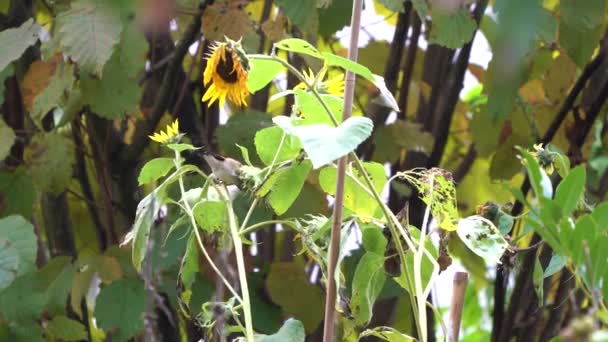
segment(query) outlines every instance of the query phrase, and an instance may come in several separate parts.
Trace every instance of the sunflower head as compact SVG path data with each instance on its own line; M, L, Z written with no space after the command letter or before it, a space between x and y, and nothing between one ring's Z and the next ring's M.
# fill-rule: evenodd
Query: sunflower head
M245 53L242 48L240 43L227 39L227 42L216 42L208 56L208 60L203 77L203 82L207 89L202 99L203 102L208 101L209 106L219 99L219 104L223 107L227 98L232 102L241 106L247 106L246 99L249 93L247 85L247 81L249 68L249 62Z
M174 142L178 140L180 136L179 131L179 127L178 118L171 124L167 125L166 131L160 131L155 133L151 136L148 137L154 141L162 144L166 144Z
M315 75L313 71L309 67L308 71L304 70L303 69L302 73L307 83L312 85L316 90L322 94L328 94L341 97L344 91L344 80L339 76L334 77L324 81L327 71L325 67L320 71L319 75ZM305 82L301 82L293 88L295 89L308 90Z

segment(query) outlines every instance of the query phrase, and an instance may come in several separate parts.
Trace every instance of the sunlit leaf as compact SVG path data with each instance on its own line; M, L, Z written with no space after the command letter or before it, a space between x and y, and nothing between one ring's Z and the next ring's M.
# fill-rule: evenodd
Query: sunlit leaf
M139 175L138 180L139 185L150 183L158 179L167 175L170 170L174 167L173 159L169 158L156 158L147 162L142 168Z
M562 208L564 216L569 216L577 207L584 194L586 179L586 174L584 166L579 166L571 170L571 171L565 179L563 179L557 187L555 195L555 202Z
M264 184L259 191L263 191L270 205L274 210L277 215L282 215L289 209L298 196L302 188L311 169L311 164L307 161L302 164L290 167L286 169L276 171L267 181L268 185ZM268 190L264 188L268 186Z
M278 154L276 161L278 163L295 158L299 154L302 147L299 140L293 137L287 136L285 132L279 127L274 126L262 129L255 134L255 144L258 155L264 164L269 165L273 162L276 152L282 140L284 140L282 147Z
M344 207L362 216L374 216L379 210L379 206L372 194L362 187L365 182L362 175L351 165L348 169L348 176L345 181L344 202ZM364 163L364 168L372 180L377 192L381 193L386 183L386 172L383 165L378 163ZM319 183L324 191L333 196L336 190L336 183L337 171L335 167L330 166L321 170L319 177Z
M274 44L274 45L279 48L283 50L300 53L312 56L317 58L324 59L323 55L311 44L305 40L294 38L288 38ZM283 2L288 2L287 0Z
M321 124L317 124L302 126L293 126L290 118L282 116L273 118L274 122L286 132L299 138L305 151L312 162L314 170L324 166L349 153L355 150L357 146L370 136L373 128L373 123L368 117L352 117L347 120L337 127Z
M255 342L304 342L306 336L302 322L294 319L287 319L283 324L279 330L274 334L266 336L255 336Z
M273 80L283 69L283 66L277 61L271 60L251 59L249 65L250 63L250 70L248 76L247 82L248 88L251 93L254 93L263 88Z
M471 216L460 220L458 224L457 233L460 238L471 251L483 258L491 262L500 263L500 259L508 247L508 244L495 226L490 221L486 220L479 216Z
M218 231L220 232L226 230L228 226L227 219L227 212L226 205L224 202L204 200L196 204L192 209L195 218L197 223L205 232L210 233Z

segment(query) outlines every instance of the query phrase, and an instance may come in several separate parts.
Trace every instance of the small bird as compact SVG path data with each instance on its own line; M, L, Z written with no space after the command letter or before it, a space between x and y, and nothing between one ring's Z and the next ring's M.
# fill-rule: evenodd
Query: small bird
M226 185L235 185L240 188L242 183L240 176L240 171L242 164L237 160L214 153L205 148L202 148L203 157L211 169L214 178Z

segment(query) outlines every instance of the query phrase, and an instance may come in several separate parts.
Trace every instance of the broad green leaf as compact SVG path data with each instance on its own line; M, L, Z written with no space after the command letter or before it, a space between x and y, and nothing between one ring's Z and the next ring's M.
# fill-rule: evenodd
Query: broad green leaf
M598 235L595 240L589 242L589 260L591 263L591 267L585 269L585 278L589 287L594 288L598 288L602 284L600 281L602 277L608 270L608 249L604 247L608 244L608 236L604 235Z
M538 162L529 152L519 148L520 152L524 158L525 162L525 166L527 170L531 185L537 197L552 198L553 194L553 188L550 180L545 171L540 166Z
M11 172L0 171L0 204L0 217L15 214L21 215L27 219L31 219L33 206L36 195L36 191L30 177L23 168L19 168Z
M182 262L179 275L180 275L180 279L184 286L184 290L187 291L191 290L192 284L194 283L196 275L199 271L199 261L198 246L196 237L193 231L192 233L191 231L187 246Z
M237 145L247 148L250 152L251 162L255 165L260 165L261 161L258 157L257 153L253 153L256 149L254 142L256 133L265 128L273 126L272 118L269 114L255 111L248 111L244 112L238 112L230 116L226 124L217 127L216 132L217 141L220 148L224 155L225 155L241 161L241 152Z
M192 209L196 222L205 232L209 233L226 231L228 230L227 211L226 205L224 202L204 200L196 204Z
M559 45L564 48L568 55L580 68L584 68L592 56L594 51L598 45L604 30L602 25L590 28L580 25L574 25L564 20L562 20L559 25Z
M543 282L544 278L543 276L544 272L542 268L542 266L539 260L538 256L536 256L535 261L532 280L533 280L533 286L539 302L542 306L543 300Z
M140 271L142 262L145 256L151 228L155 220L161 204L157 196L157 189L142 199L137 207L135 220L131 232L129 232L125 240L126 241L132 240L132 261L134 266L137 271Z
M476 29L476 24L467 8L460 8L453 13L440 8L433 9L432 16L432 23L430 37L430 41L443 46L454 49L462 47L466 43L470 42Z
M387 246L387 240L383 233L381 228L375 225L361 225L362 237L361 235L362 244L367 252L374 253L379 255L384 256L385 250Z
M332 127L328 125L321 124L317 124L302 126L293 126L291 119L283 116L274 117L273 121L287 133L299 138L305 151L312 162L314 170L331 163L337 159L355 150L357 146L370 136L373 128L373 123L368 117L352 117L345 121L339 127Z
M34 183L40 191L46 191L57 194L65 190L71 181L72 175L72 168L75 162L75 155L73 141L62 135L55 133L40 133L35 135L27 146L24 152L24 160L29 172L32 177Z
M280 127L273 126L273 127L264 128L255 134L255 144L257 153L261 161L266 165L270 165L274 159L274 157L284 135L285 135L282 147L277 157L276 162L278 163L295 158L300 152L302 148L300 141L299 141L293 137L288 136Z
M10 285L15 278L19 270L19 263L20 259L19 252L11 243L12 242L8 240L0 237L0 291L7 286Z
M558 272L565 266L568 260L566 257L555 253L554 252L547 267L544 271L543 278L545 278L549 277Z
M336 66L352 72L364 78L373 83L377 82L373 74L367 67L343 57L327 52L323 52L322 55L327 62L329 66Z
M579 267L586 259L586 252L584 246L586 245L588 249L595 242L597 231L597 226L591 215L587 214L580 217L576 222L574 231L571 238L567 241L563 241L568 244L571 258L574 265Z
M340 0L338 1L333 1L329 7L319 9L319 34L326 38L330 37L339 30L349 25L352 8L353 0Z
M2 118L0 118L0 161L4 160L9 154L12 146L15 140L16 135L15 134L11 127L8 126ZM0 82L4 82L3 81L0 77Z
M604 0L588 0L584 1L572 0L561 0L559 3L560 18L569 25L576 27L595 28L603 23L608 3ZM587 40L589 37L585 37Z
M558 29L558 23L555 17L552 12L545 10L541 10L538 16L537 38L547 44L554 44L556 41Z
M345 180L344 207L363 217L374 217L379 211L379 206L372 194L366 191L360 184L365 184L363 176L350 165L347 171L348 174ZM387 180L386 176L386 172L383 165L378 163L364 163L364 167L371 178L377 192L381 193ZM319 183L322 189L327 193L331 195L335 195L337 171L336 167L330 166L321 170L319 177Z
M35 271L18 277L7 287L0 291L0 313L4 319L11 321L22 321L38 319L44 308L46 301L46 296L44 292L44 285L38 282Z
M141 185L153 182L162 177L166 176L171 169L175 166L172 158L156 158L147 162L142 168L139 175L138 179L139 185Z
M120 42L111 56L104 65L102 79L86 74L81 74L81 84L84 103L89 104L94 112L107 119L121 118L138 112L142 91L138 81L140 72L144 69L146 58L146 53L148 45L143 34L137 28L134 23L130 23L125 29Z
M364 330L359 336L359 338L364 337L373 336L388 342L412 342L417 340L414 337L404 334L393 328L384 326L382 327L378 327L371 329Z
M356 269L352 284L352 293L350 306L351 306L355 320L358 325L364 326L368 323L372 316L372 309L374 304L384 285L386 278L383 265L385 256L367 252L360 260Z
M603 203L595 207L591 213L592 216L598 226L598 233L605 233L608 229L608 203Z
M2 276L0 279L0 288L6 287L15 277L34 271L36 267L35 265L37 250L36 236L34 232L34 228L32 224L19 215L11 215L0 219L0 244L8 248L8 250L1 252L3 264L9 267L9 271L15 265L11 264L16 262L18 267L14 273L6 274L8 270L4 267L0 268L0 273Z
M303 120L297 122L298 125L318 124L327 124L333 126L333 122L330 117L321 104L312 93L297 88L294 92L294 99L296 107L297 116ZM332 95L322 94L320 95L331 111L338 122L342 122L343 99Z
M45 311L52 315L60 314L64 312L69 293L72 285L72 281L76 272L76 266L71 262L71 258L66 256L54 257L42 268L36 273L36 281L39 285L44 287L45 303Z
M143 286L143 282L129 279L123 279L114 282L108 286L101 289L95 303L94 317L99 327L106 332L112 332L112 337L117 340L126 340L138 334L143 328L143 318L146 294Z
M560 237L557 228L560 223L560 220L562 216L561 209L555 202L547 198L539 198L540 206L540 210L539 217L535 217L534 215L529 215L527 221L542 238L552 247L555 252L561 253L563 249L561 241L567 241ZM562 228L562 233L564 232Z
M320 59L324 59L324 55L319 52L313 45L306 41L301 39L295 38L288 38L275 43L274 45L279 48L283 50L309 55ZM286 0L282 0L282 2L289 2Z
M84 340L88 339L86 330L83 324L75 320L70 319L64 315L54 316L47 326L47 332L56 339L60 339L66 341L75 341Z
M525 60L535 45L534 41L538 38L538 33L546 23L546 11L538 1L518 0L496 0L492 8L496 14L496 21L501 24L494 26L496 31L492 33L493 37L490 41L493 53L493 58L486 73L485 90L489 97L487 106L488 112L494 123L502 122L513 110L519 87L527 80L527 68ZM487 18L483 18L485 23Z
M273 302L282 308L284 314L295 318L302 322L307 333L314 332L323 318L324 296L322 289L310 283L302 265L294 262L275 262L270 265L270 270L265 282L266 290Z
M295 319L286 320L277 333L271 335L265 336L255 336L255 342L304 342L306 336L302 322Z
M564 216L570 216L571 214L577 207L584 194L586 181L586 174L584 166L578 166L572 170L568 175L557 187L554 200L562 209Z
M20 27L16 28L7 29L0 32L0 46L3 47L0 53L0 71L4 70L7 65L20 57L27 48L38 41L41 27L35 23L33 19L29 19L23 23Z
M42 121L50 110L58 107L62 107L64 101L65 94L71 92L75 81L73 65L65 63L59 63L49 81L47 86L39 93L35 95L32 110L30 114L32 118L38 127L42 129Z
M389 162L393 163L399 160L402 150L420 152L429 155L432 150L434 139L433 135L423 130L422 125L414 122L403 120L398 120L388 125L379 126L373 136L374 143L377 148L374 149L373 160L380 162Z
M263 88L273 80L283 69L282 64L275 60L271 60L251 59L249 63L250 65L250 70L248 76L247 82L248 88L251 93L254 93Z
M57 19L58 30L61 37L61 45L67 55L77 62L83 72L101 76L105 63L109 60L115 46L118 42L122 28L121 18L107 2L101 2L90 0L77 0L71 4L71 9L58 15ZM115 87L121 84L114 84Z
M267 180L267 184L262 185L262 186L258 192L263 192L271 206L277 215L282 215L289 209L300 193L308 175L311 169L311 165L310 162L306 161L304 163L285 169L278 170Z
M491 221L485 220L481 217L476 215L460 219L457 230L457 234L467 247L476 254L485 259L500 264L500 259L508 247L508 244L498 230Z
M313 26L317 20L316 1L314 0L302 0L298 1L286 0L277 0L276 3L294 25L304 31L309 31Z

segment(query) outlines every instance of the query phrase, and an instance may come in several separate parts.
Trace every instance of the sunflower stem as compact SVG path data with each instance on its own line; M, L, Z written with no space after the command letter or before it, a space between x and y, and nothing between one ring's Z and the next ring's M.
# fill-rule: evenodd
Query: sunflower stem
M184 194L186 193L182 175L182 173L178 173L178 181L179 185L184 209L190 220L197 242L207 261L218 276L223 282L231 293L237 299L240 304L243 300L222 273L212 259L208 253L202 241L202 239L198 230L198 226L196 222L190 205L186 199L184 199ZM174 162L177 170L180 170L181 166L181 157L178 151L175 151L175 157Z
M254 342L254 334L251 310L251 305L247 280L246 276L246 272L242 241L240 236L236 218L230 197L225 186L220 188L220 195L228 208L228 221L236 256L238 276L241 288L242 300L241 304L242 304L245 320L245 336L247 342Z

